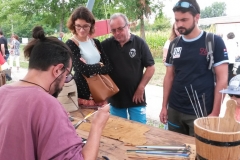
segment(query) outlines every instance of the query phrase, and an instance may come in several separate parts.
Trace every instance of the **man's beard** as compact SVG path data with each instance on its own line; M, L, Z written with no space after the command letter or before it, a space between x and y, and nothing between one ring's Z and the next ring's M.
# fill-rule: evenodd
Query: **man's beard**
M187 35L191 33L195 27L195 21L194 19L192 26L191 27L187 29L188 28L181 27L177 28L178 32L182 35Z
M60 80L61 82L60 78L63 76L59 77L56 79L56 81L54 87L54 93L51 95L56 98L57 98L59 94L62 90L62 88L60 86Z

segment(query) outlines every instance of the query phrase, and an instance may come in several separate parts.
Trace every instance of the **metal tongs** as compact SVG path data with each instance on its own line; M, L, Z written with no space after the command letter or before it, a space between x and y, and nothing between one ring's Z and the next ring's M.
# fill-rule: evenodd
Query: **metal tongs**
M78 121L75 125L74 123L74 128L77 129L81 123L86 122L86 120L97 112L98 112L98 110L93 112L92 112L88 114L88 115L83 118L85 119Z

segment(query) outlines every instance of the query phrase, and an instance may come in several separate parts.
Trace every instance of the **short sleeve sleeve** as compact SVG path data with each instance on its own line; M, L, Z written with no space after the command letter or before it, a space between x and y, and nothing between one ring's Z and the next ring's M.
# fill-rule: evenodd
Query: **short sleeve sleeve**
M145 67L151 66L155 64L155 63L150 50L148 46L145 41L142 40L142 44L143 42L142 47L142 51L143 55L142 60Z
M228 53L224 42L221 37L217 36L214 36L214 40L215 44L213 56L214 56L214 67L224 63L228 63Z

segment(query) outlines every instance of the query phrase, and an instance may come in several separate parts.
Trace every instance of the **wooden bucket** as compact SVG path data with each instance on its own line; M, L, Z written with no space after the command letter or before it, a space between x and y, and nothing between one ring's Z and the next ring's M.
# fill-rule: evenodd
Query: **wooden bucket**
M240 123L235 120L236 101L232 100L227 101L227 106L225 115L223 118L215 117L207 117L199 118L194 121L194 127L196 147L197 159L200 160L240 160Z

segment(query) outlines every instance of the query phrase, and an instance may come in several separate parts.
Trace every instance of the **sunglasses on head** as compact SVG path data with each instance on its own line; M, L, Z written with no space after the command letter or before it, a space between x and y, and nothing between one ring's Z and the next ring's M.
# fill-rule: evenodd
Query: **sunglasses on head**
M231 97L233 97L233 96L237 98L240 98L240 95L239 95L227 94Z
M177 2L174 7L173 9L181 7L182 8L187 8L187 9L192 7L198 14L199 12L197 10L191 3L187 2Z

